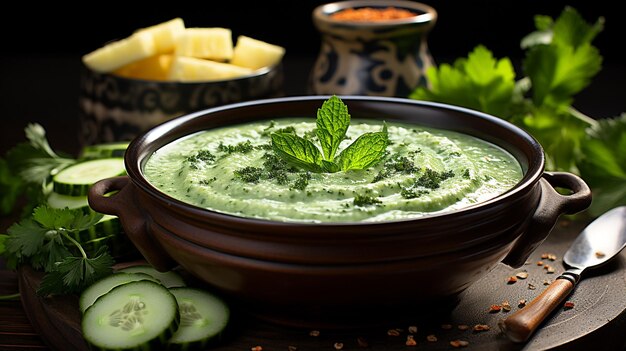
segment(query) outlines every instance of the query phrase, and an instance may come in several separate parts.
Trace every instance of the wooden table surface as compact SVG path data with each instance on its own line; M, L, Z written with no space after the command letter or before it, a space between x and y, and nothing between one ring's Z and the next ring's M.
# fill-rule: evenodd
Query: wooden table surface
M545 349L588 350L592 348L600 350L626 350L626 276L626 252L622 252L620 256L609 265L582 280L575 291L568 299L576 304L572 310L557 310L527 344L519 345L509 342L498 330L496 321L506 317L506 312L488 313L489 306L508 299L514 312L520 299L530 300L544 289L543 281L554 279L563 269L560 258L585 223L561 222L542 246L535 251L525 266L516 270L503 265L496 266L489 275L481 279L460 296L458 304L450 311L430 316L415 316L415 323L409 324L390 321L383 327L364 329L330 330L320 329L320 336L310 336L310 330L288 328L263 322L244 312L236 312L234 318L235 322L226 339L209 349L214 350L249 350L255 346L262 346L264 351L277 350L288 350L291 345L300 350L335 350L335 343L343 343L343 350L401 350L412 349L405 345L411 324L419 329L414 336L419 350L443 350L452 349L450 341L459 339L471 342L466 349L483 350L541 350ZM0 350L28 350L47 349L46 340L37 334L36 329L47 331L51 330L49 325L33 327L26 315L23 304L19 301L0 301ZM2 267L0 271L0 295L18 292L17 274ZM557 256L557 261L544 260L556 268L555 274L548 274L545 269L536 265L536 261L541 259L541 253L551 252ZM522 270L528 271L529 277L514 284L506 284L507 277ZM470 328L476 324L488 324L491 329L485 332L473 332ZM435 342L426 342L426 336L432 334L439 339ZM388 335L388 329L399 329L399 336ZM468 325L470 330L459 329L459 325ZM63 350L63 345L56 344L56 349ZM451 329L444 328L442 324L449 324Z

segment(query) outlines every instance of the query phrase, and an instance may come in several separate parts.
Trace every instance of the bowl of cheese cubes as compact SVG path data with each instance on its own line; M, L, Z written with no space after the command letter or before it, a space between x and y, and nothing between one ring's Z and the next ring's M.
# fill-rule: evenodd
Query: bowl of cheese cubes
M208 108L237 102L281 96L283 83L282 59L285 53L283 47L240 34L234 41L230 28L187 28L182 18L175 19L137 30L126 38L110 42L82 57L79 105L81 127L80 141L83 145L130 140L140 133L162 122L181 115Z

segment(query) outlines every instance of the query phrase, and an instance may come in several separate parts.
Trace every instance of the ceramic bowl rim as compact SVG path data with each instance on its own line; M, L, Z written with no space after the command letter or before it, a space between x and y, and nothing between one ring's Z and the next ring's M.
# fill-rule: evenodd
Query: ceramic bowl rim
M544 173L545 161L543 149L537 140L525 131L509 122L494 116L474 110L447 104L415 100L406 98L350 95L339 97L349 105L350 101L391 103L404 105L404 104L428 107L471 115L486 120L519 136L527 142L536 159L529 158L528 169L524 170L522 178L515 186L503 193L490 199L457 209L424 215L419 217L375 222L323 222L281 221L240 216L225 213L196 206L171 197L149 183L142 172L145 161L159 148L168 143L163 143L149 153L138 151L156 142L174 128L180 128L194 119L210 114L249 107L286 103L294 103L328 99L331 95L315 95L313 96L295 96L264 99L235 103L206 109L181 116L165 122L146 131L131 141L124 158L128 175L133 183L152 198L161 203L166 203L169 211L176 210L204 218L209 217L213 220L228 223L248 224L262 227L271 226L296 227L308 226L329 228L334 227L385 226L415 221L429 221L448 216L461 216L483 210L488 207L504 203L528 190L537 183ZM175 141L198 131L193 131L180 136Z

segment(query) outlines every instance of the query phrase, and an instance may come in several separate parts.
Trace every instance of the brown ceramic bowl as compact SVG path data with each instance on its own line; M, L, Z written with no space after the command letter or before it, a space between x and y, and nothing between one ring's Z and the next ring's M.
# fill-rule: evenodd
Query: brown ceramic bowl
M392 311L394 306L408 312L410 305L427 303L458 294L501 261L513 266L521 266L528 256L545 238L561 214L577 212L587 207L591 200L590 190L580 178L568 173L545 173L542 147L526 132L498 118L464 108L397 98L350 96L342 97L354 118L366 118L413 123L465 133L487 140L507 150L517 158L524 172L523 178L514 188L490 200L461 209L415 219L373 223L290 223L246 218L214 212L187 204L162 193L144 178L142 168L151 154L167 143L201 130L253 121L299 116L312 116L327 96L270 99L219 107L174 119L152 129L135 139L128 148L125 159L128 176L102 180L93 186L89 195L90 205L97 211L119 216L126 233L150 263L163 270L177 263L194 275L243 303L248 303L269 318L302 325L319 317L339 321L344 317L374 316L376 311ZM571 195L561 195L555 190L556 186L570 190ZM110 197L103 195L115 190L120 192Z

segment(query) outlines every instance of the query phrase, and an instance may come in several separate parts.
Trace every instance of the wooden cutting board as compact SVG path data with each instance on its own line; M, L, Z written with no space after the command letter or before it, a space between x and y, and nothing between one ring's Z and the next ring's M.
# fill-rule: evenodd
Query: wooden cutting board
M537 249L524 267L515 270L503 265L496 266L491 272L460 295L455 307L430 315L415 315L415 323L384 321L385 327L362 329L320 330L318 336L310 336L311 330L288 328L264 322L232 305L234 311L231 326L226 336L210 350L249 350L255 346L261 346L265 350L288 350L290 345L300 350L334 350L341 346L346 350L366 349L373 350L406 350L407 336L412 335L420 350L451 350L450 341L461 340L470 342L465 349L488 350L535 350L552 349L583 350L595 349L608 350L623 350L626 342L626 251L609 264L583 279L568 300L575 304L573 309L556 311L527 344L513 344L501 334L497 327L497 322L519 308L518 301L525 298L528 302L546 288L543 281L551 281L563 271L561 258L584 224L580 223L565 225L562 221L542 246ZM34 328L51 348L59 350L87 350L81 334L77 297L73 296L46 298L34 294L42 274L23 267L18 274L23 306ZM489 313L490 305L501 305L505 300L510 303L512 310L508 312ZM508 277L523 271L527 272L529 276L514 283L507 283ZM471 329L477 324L487 324L491 329L476 333ZM543 252L556 255L556 261L541 258ZM555 273L549 273L545 268L546 263L555 268ZM427 341L427 335L434 335L438 341ZM417 333L411 334L411 324L417 327ZM537 265L536 261L544 261L544 266ZM390 328L398 331L389 333Z

